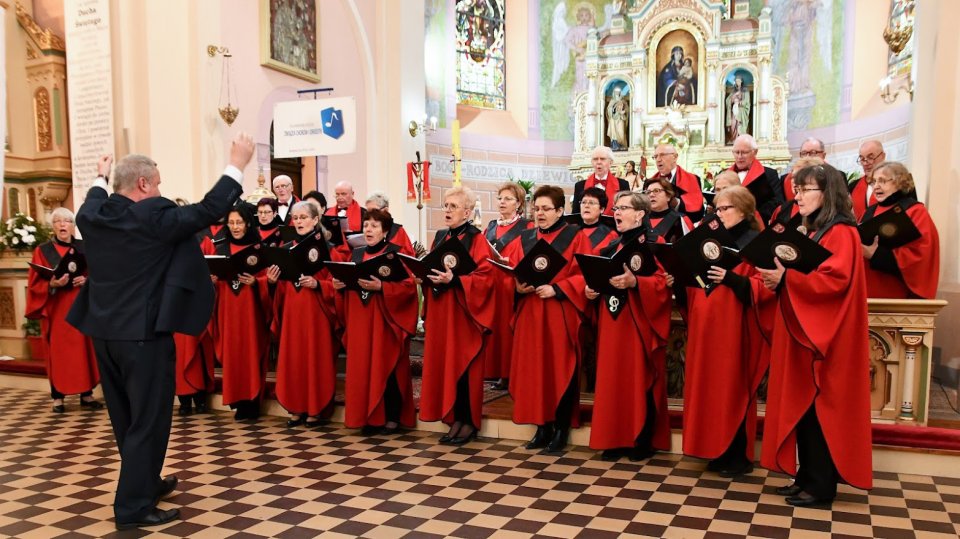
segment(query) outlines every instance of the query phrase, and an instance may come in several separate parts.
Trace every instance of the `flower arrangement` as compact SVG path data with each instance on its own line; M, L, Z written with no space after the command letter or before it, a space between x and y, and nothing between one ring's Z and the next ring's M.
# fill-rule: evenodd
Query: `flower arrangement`
M26 319L24 324L22 324L22 328L24 331L27 337L41 337L41 328L40 321L35 319Z
M30 250L49 240L52 234L52 229L44 224L36 222L32 217L18 212L4 223L0 224L0 250L12 249L18 253Z

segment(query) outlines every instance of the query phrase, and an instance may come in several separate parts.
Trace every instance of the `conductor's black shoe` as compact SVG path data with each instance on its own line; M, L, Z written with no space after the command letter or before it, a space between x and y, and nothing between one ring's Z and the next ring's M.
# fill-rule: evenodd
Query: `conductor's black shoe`
M802 491L796 495L787 497L786 502L791 505L797 507L811 507L828 508L832 505L833 499L823 498L819 498Z
M188 403L183 403L179 406L178 413L181 416L188 416L192 414L193 410L192 405Z
M81 408L87 408L93 410L98 410L103 408L103 404L96 400L90 399L92 400L85 400L81 399L80 404Z
M163 478L162 478L155 498L154 505L158 502L171 494L175 489L178 483L178 478L173 475Z
M289 429L303 424L306 422L306 415L301 415L295 418L291 418L287 420L286 425Z
M194 401L194 408L197 413L208 413L208 407L207 403L206 396L202 394L198 394L193 397Z
M150 513L138 520L128 522L116 521L116 529L123 530L137 528L163 525L179 518L180 514L179 509L162 510L154 508Z
M566 428L555 429L554 435L542 452L543 454L552 455L559 455L563 453L566 446L569 432Z
M622 448L606 449L601 454L601 461L613 462L618 460L625 455L625 451Z
M544 425L542 426L537 426L537 430L533 437L524 447L529 450L545 448L549 443L552 437L553 433L552 425Z
M776 488L776 494L782 496L789 497L794 496L802 492L802 488L795 483Z
M53 405L52 410L54 413L61 414L65 412L65 405L61 404L59 405Z
M719 473L720 476L726 478L733 478L745 475L754 472L754 465L751 463L747 463L739 467L734 467L727 469L721 470Z

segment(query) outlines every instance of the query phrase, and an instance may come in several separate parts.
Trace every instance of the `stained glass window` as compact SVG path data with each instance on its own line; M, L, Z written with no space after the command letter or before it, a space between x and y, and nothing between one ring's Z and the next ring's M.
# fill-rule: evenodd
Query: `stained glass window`
M478 107L501 110L505 108L504 0L457 0L456 5L457 27L457 83L458 103Z

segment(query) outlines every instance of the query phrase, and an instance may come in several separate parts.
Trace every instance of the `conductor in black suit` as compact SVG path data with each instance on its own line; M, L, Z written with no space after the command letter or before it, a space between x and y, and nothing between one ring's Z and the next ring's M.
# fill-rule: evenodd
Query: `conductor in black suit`
M223 217L241 193L242 170L252 157L254 146L251 137L241 134L231 143L229 163L221 178L199 203L180 207L159 194L160 174L156 163L144 155L127 155L116 164L113 195L107 195L107 176L113 159L103 156L98 165L99 174L75 218L84 237L89 275L66 320L93 339L103 390L121 459L121 467L114 507L117 529L160 525L180 517L177 509L161 510L156 507L159 500L174 491L177 477L160 478L170 432L175 388L175 350L172 332L198 335L210 320L215 292L195 234Z

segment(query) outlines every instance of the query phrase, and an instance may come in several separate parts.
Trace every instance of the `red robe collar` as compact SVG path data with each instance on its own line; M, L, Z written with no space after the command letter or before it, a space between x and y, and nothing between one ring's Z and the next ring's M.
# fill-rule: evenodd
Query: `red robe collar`
M686 171L679 166L676 166L675 180L671 179L672 183L685 191L679 198L684 202L684 210L687 212L696 212L701 210L704 205L702 190L701 186L695 175Z
M867 196L868 185L867 178L864 176L856 180L856 184L851 192L851 196L853 205L853 212L858 223L860 222L867 208L872 205L877 204L877 200L872 192L869 201L867 201Z
M613 215L613 204L616 193L620 190L619 185L619 179L611 172L608 173L604 181L604 189L606 193L608 201L607 207L603 210L603 215ZM597 182L596 175L592 173L586 180L584 188L585 190L596 186Z
M749 185L752 181L760 177L764 174L764 167L758 159L754 159L754 160L746 175L742 181L742 185L745 186ZM730 169L735 172L739 172L734 164Z
M362 214L360 204L355 200L353 200L346 210L347 218L348 230L352 232L358 232L362 230ZM336 216L339 210L337 206L333 206L327 209L324 215Z

